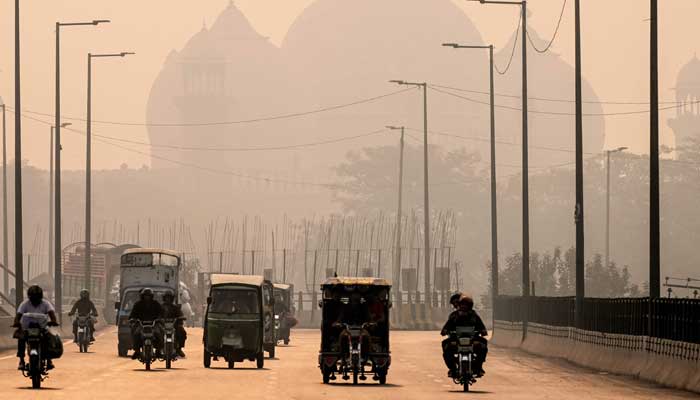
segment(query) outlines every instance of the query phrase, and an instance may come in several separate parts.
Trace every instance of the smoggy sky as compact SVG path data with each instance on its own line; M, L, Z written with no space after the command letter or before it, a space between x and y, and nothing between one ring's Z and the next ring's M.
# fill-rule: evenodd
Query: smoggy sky
M24 0L22 4L22 103L24 110L54 114L54 23L98 19L112 19L112 23L106 26L69 28L62 30L63 116L85 117L86 55L88 51L103 52L133 51L137 53L133 58L98 60L94 68L94 98L93 115L95 119L141 122L145 121L145 106L152 83L171 49L180 49L192 35L201 29L203 23L211 23L227 5L229 0L168 1L164 0L49 0ZM583 2L584 73L602 100L627 101L646 101L648 97L648 78L649 8L647 0L587 0ZM696 0L667 0L660 3L660 84L662 100L673 100L677 73L698 49L700 2ZM258 31L276 44L280 44L292 22L314 0L237 0L236 4L247 16ZM506 42L514 30L518 17L516 7L488 6L470 2L454 0L469 16L481 31L485 41L492 41L498 47ZM637 153L648 152L648 114L607 118L607 147L627 146ZM0 6L0 95L9 106L13 106L14 49L13 44L13 1L1 1ZM23 125L23 157L40 168L47 168L49 156L49 129L47 125L24 119ZM530 28L538 31L542 38L549 39L556 25L563 0L530 0ZM96 168L115 168L124 162L134 167L149 163L146 148L140 148L146 155L127 152L96 142L92 165ZM552 49L573 65L573 0L568 0L560 34ZM64 132L64 168L83 169L85 138L79 134ZM99 133L137 140L148 140L145 128L99 126ZM673 138L665 120L674 115L674 110L661 113L663 143L673 145ZM13 115L8 112L8 145L12 147ZM606 112L621 111L619 106L606 106ZM623 111L641 109L645 106L628 106ZM78 129L84 130L84 122L75 122ZM35 116L46 121L53 121L52 117Z

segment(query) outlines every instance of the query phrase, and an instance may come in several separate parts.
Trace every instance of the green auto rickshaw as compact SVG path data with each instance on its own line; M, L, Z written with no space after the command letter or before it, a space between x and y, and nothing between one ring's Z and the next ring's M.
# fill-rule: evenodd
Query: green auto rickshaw
M212 359L217 360L221 357L228 363L228 368L234 368L234 363L246 360L257 362L257 368L264 368L264 352L268 352L270 358L274 358L275 352L273 284L261 276L226 274L212 274L210 278L211 283L204 320L204 334L203 338L204 350L204 368L210 368Z

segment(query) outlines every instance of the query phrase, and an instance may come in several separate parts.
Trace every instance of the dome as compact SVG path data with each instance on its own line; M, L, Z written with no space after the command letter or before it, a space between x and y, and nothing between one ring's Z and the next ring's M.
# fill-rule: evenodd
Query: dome
M677 80L676 88L678 101L684 101L689 97L697 97L700 92L700 59L698 59L697 55L694 55L692 59L680 70Z

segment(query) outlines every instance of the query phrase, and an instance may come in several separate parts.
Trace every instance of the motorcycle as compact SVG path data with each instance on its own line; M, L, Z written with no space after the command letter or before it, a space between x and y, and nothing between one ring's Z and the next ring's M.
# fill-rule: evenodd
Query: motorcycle
M358 379L364 381L367 379L365 375L364 366L366 361L363 357L362 343L366 336L366 330L370 325L368 322L361 325L351 325L343 323L342 325L347 336L348 340L348 347L347 356L341 362L341 368L343 381L350 379L349 374L352 373L353 385L358 384Z
M57 325L50 323L47 315L43 314L26 313L22 317L28 320L28 327L23 330L23 335L29 354L29 361L22 372L23 376L32 379L32 388L37 389L41 388L41 382L48 377L48 349L44 348L50 333L47 327Z
M166 365L166 369L170 369L173 361L177 360L177 352L176 331L176 327L178 322L184 320L184 318L180 318L176 319L163 319L164 335L164 344L163 355Z
M145 370L149 371L153 362L157 360L156 343L157 343L156 336L156 327L160 320L150 321L131 320L132 323L140 325L140 333L142 340L142 350L139 359L145 366Z
M90 322L93 316L89 315L78 315L76 319L77 319L77 333L76 342L78 346L81 353L87 353L89 345L91 344L91 339L93 334Z
M474 350L474 346L476 343L475 339L478 335L474 327L458 327L455 331L449 332L450 343L456 347L455 357L457 368L457 373L453 378L454 383L462 385L465 392L469 391L471 385L475 384L478 377L475 368L477 361L477 355Z

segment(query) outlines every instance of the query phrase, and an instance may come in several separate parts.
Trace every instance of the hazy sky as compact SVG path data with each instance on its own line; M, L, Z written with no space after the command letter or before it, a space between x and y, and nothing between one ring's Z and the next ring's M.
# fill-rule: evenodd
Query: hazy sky
M24 110L53 114L54 23L108 18L114 22L106 26L69 28L62 31L63 111L64 116L85 117L85 76L87 52L135 51L133 58L99 60L94 67L94 119L144 122L145 106L152 83L170 49L180 49L205 23L210 24L227 5L229 0L170 1L162 0L61 0L39 1L22 1L23 62L22 67L23 86L22 101ZM648 0L584 0L583 5L584 35L584 74L602 99L645 101L648 97ZM661 99L673 100L677 73L698 49L700 0L667 0L660 3L661 57ZM248 17L261 34L280 45L292 21L314 0L237 0L236 4ZM510 37L517 21L517 8L485 5L454 0L476 24L486 41L492 41L498 48ZM0 4L0 94L8 105L13 106L13 2L3 0ZM636 152L648 152L648 115L607 118L608 147L627 146ZM24 120L24 156L33 166L48 167L48 125ZM530 26L544 38L551 38L563 0L530 0ZM147 157L96 144L93 165L97 168L117 168L123 161L134 167L149 163ZM568 0L560 35L553 47L568 63L573 64L573 0ZM65 168L84 168L84 137L65 131L63 156ZM100 127L98 131L109 135L138 140L147 140L145 128ZM670 131L665 122L674 112L661 113L663 142L673 144ZM8 131L13 132L13 115L8 113ZM619 106L607 106L606 112L620 111ZM84 123L76 123L76 127L84 131ZM13 146L10 134L8 145Z

